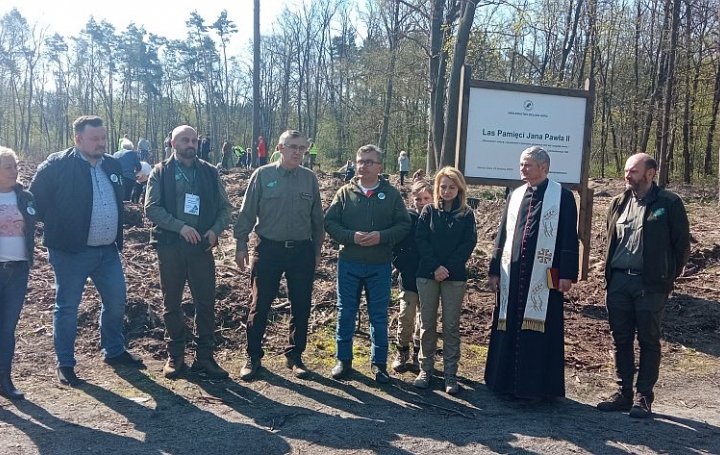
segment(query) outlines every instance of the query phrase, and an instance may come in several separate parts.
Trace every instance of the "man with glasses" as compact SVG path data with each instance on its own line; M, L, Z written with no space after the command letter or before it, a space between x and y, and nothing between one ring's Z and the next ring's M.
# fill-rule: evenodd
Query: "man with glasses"
M365 290L369 318L372 348L371 353L371 369L377 383L387 383L390 379L387 372L388 338L387 311L391 288L392 246L401 241L410 230L411 222L401 194L382 175L384 154L376 145L365 145L358 150L356 157L356 177L338 190L325 216L325 228L331 238L341 244L337 270L338 319L336 333L336 350L337 362L332 371L332 378L342 379L351 371L353 356L353 338L361 290Z
M315 267L319 262L321 249L324 238L322 204L317 178L313 172L301 166L302 158L308 147L307 139L299 131L287 130L279 137L280 160L276 163L261 167L255 170L250 179L234 230L234 236L237 240L236 263L243 272L249 264L248 246L249 234L254 229L259 241L254 251L251 267L252 304L247 323L247 361L241 372L241 379L250 380L256 376L264 354L262 343L271 304L277 295L282 274L286 278L291 309L288 345L285 350L287 368L291 369L294 376L301 379L307 377L308 371L301 358L306 347L308 322L310 311Z

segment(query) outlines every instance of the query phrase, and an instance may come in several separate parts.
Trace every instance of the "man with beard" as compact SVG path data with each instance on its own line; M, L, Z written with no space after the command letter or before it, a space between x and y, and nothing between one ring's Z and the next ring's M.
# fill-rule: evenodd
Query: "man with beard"
M73 123L75 146L52 154L39 166L29 189L35 197L37 216L44 224L44 245L48 248L49 260L55 272L56 296L53 318L53 340L57 358L57 376L61 383L76 387L84 381L75 374L76 360L74 354L78 309L87 278L91 278L101 298L102 306L100 313L100 342L107 364L142 366L141 358L126 351L123 330L126 301L126 284L119 253L123 243L123 203L122 168L117 160L105 153L107 141L106 131L102 118L95 116L81 116Z
M168 359L163 369L165 377L172 379L182 374L186 367L184 360L186 338L186 327L182 302L182 294L187 281L195 303L196 355L191 370L203 373L211 378L218 379L226 378L229 374L217 364L214 358L215 304L215 264L212 248L217 245L218 238L230 221L230 204L216 167L197 157L198 135L191 126L183 125L173 129L171 143L174 151L171 157L155 166L149 178L145 203L146 216L154 225L151 232L151 243L157 250L164 309L164 320L169 341L167 345Z
M533 403L545 398L561 397L565 396L563 293L569 291L578 274L577 208L573 194L548 178L551 158L543 148L534 146L523 151L520 158L520 175L525 184L513 191L507 201L489 268L489 286L491 291L498 293L498 304L495 308L484 379L491 390L510 399L518 399ZM548 279L551 274L557 281Z
M657 170L657 163L649 154L640 153L630 156L625 165L626 191L611 200L607 221L607 245L605 275L607 286L606 302L614 349L617 392L596 406L602 411L629 411L630 417L643 418L650 416L654 397L653 388L658 379L661 356L660 334L664 309L675 280L682 272L690 254L689 222L683 202L677 195L657 186L653 180ZM638 374L633 398L633 381L635 373L634 341L636 333L640 352Z

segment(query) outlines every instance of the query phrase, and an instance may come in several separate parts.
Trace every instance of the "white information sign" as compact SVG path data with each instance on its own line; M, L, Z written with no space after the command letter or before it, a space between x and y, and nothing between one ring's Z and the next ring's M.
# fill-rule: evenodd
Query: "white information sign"
M551 159L550 178L561 183L580 183L582 164L586 106L587 98L561 95L542 94L495 89L471 87L469 98L464 172L466 177L518 180L520 152L530 146L541 146L547 151Z

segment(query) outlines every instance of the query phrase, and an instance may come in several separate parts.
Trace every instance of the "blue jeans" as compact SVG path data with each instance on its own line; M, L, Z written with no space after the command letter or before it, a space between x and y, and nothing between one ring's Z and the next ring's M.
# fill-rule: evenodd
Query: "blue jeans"
M27 262L13 262L9 263L0 263L0 373L10 373L15 347L15 329L17 325L26 294L27 288L29 268Z
M387 311L390 298L391 282L391 264L372 265L339 260L337 270L337 293L338 319L336 333L336 359L347 362L353 359L353 339L361 291L365 288L370 327L371 347L371 364L387 365L388 343Z
M100 344L106 358L118 356L125 351L123 328L126 303L126 284L117 246L113 244L99 247L87 247L79 252L71 253L49 248L49 260L55 272L56 288L56 299L53 318L53 340L59 367L74 367L76 363L74 349L77 332L78 309L87 278L91 278L102 300L100 319Z

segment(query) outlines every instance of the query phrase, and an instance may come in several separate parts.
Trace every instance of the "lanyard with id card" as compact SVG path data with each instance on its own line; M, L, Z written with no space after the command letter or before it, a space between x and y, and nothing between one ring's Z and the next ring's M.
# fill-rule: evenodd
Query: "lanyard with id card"
M184 213L191 215L199 216L200 206L200 200L199 195L189 193L185 193L184 209Z

